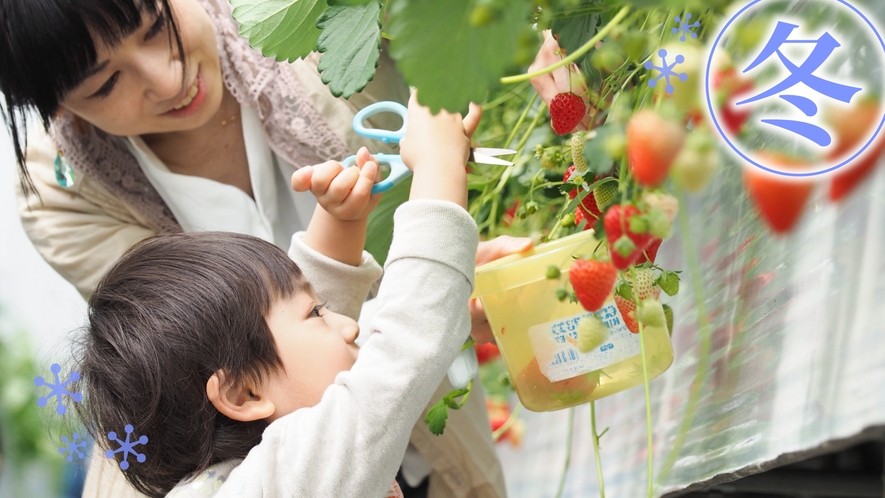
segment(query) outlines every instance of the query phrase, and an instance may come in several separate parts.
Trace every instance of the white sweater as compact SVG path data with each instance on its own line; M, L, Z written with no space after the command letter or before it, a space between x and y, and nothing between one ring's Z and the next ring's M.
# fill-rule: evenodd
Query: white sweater
M369 336L351 370L340 373L316 406L300 409L274 422L265 430L261 443L252 449L244 460L219 463L191 481L184 481L166 496L170 498L210 497L337 497L384 497L394 479L408 444L410 432L469 334L471 324L466 304L472 289L478 235L475 223L465 210L450 202L422 200L406 202L395 212L394 235L377 300L380 304L368 328L360 331ZM366 252L360 267L351 267L326 259L325 275L306 275L319 295L334 296L329 285L337 285L342 301L329 308L352 316L380 272L377 263ZM303 244L301 234L295 234L290 255L297 262L303 258L324 259Z

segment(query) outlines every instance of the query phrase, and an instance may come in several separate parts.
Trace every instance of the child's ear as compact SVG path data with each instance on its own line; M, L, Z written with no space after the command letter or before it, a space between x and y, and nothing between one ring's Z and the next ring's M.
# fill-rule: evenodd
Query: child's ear
M206 389L207 397L216 409L230 419L245 422L266 419L274 413L275 407L271 400L267 397L257 385L250 381L237 382L235 386L225 382L225 374L224 370L217 370L207 382Z

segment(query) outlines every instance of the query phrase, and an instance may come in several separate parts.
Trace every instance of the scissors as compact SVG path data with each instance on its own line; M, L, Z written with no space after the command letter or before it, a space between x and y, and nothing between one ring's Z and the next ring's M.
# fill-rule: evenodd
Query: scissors
M357 134L386 143L399 143L404 136L407 124L407 108L401 104L391 101L382 101L368 106L357 113L353 120L353 128ZM399 154L388 154L380 153L373 155L379 164L388 164L391 170L389 176L384 180L374 185L371 192L373 194L385 192L409 176L413 172L403 163ZM495 156L516 154L516 150L491 148L471 148L468 162L508 166L513 166L512 162L496 158ZM384 112L391 112L399 115L403 121L402 127L398 130L370 129L365 127L364 123L369 117ZM341 164L346 167L355 164L356 156L354 155L345 159Z

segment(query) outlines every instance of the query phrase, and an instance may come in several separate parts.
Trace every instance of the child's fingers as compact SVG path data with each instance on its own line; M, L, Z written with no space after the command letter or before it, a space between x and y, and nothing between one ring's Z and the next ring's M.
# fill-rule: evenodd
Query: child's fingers
M463 122L465 133L468 137L472 137L480 122L482 114L482 107L472 102L469 105L469 110L467 115L463 118Z
M318 197L325 195L334 179L344 170L343 166L336 161L328 161L315 167L311 181L311 190L314 195Z
M369 161L377 162L375 159L366 147L361 147L356 155L356 165L361 168Z
M365 203L371 195L371 191L376 181L376 174L378 170L378 166L376 162L371 161L364 164L360 171L360 175L351 191L351 195L347 199L348 204L351 200L356 203Z
M360 175L360 168L353 166L345 169L338 174L332 181L322 199L325 203L332 204L341 204L347 198L357 181Z
M297 170L293 174L291 178L291 184L293 189L297 192L304 192L311 189L312 177L314 170L312 166L308 166Z

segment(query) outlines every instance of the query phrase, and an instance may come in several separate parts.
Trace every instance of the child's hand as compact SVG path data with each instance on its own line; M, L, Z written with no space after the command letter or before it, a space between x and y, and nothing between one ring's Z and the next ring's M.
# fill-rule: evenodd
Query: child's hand
M414 92L409 103L406 136L400 143L403 162L415 172L410 193L410 200L430 199L451 201L466 209L467 203L467 180L465 168L470 150L470 138L478 125L481 115L481 107L471 103L468 115L462 119L459 114L452 114L442 111L434 116L427 108L418 105Z
M365 219L378 204L382 194L371 195L371 190L374 184L381 179L377 163L364 146L357 153L355 166L344 168L338 161L331 161L318 165L301 168L292 175L292 188L298 192L311 191L316 197L321 207L332 216L343 221Z

